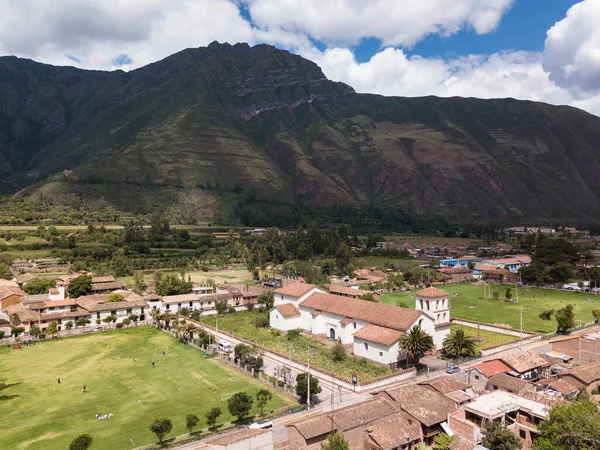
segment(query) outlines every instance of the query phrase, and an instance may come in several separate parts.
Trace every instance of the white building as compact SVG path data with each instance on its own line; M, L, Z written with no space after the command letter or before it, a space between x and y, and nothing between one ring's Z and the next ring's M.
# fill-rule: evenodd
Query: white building
M110 294L95 294L79 297L74 300L81 309L88 311L91 318L92 324L100 322L110 316L115 316L117 319L115 323L121 323L125 319L132 315L137 315L139 321L146 321L148 312L148 305L144 299L136 293L129 291L116 291L115 293L122 294L125 300L114 302L106 302Z
M352 344L355 355L386 364L394 364L407 357L399 351L399 341L402 335L417 325L433 338L436 350L441 350L443 341L450 331L450 317L447 293L431 287L416 293L416 310L330 294L313 285L305 284L294 284L276 290L274 307L270 313L270 325L274 328L285 331L298 328L314 334L324 335L343 344Z
M273 429L246 429L244 430L225 435L212 439L207 442L209 450L271 450L274 448L273 441Z

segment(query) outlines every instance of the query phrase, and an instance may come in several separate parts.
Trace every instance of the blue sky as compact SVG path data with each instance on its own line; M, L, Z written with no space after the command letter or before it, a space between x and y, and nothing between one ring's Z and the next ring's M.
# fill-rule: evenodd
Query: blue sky
M319 65L328 78L349 84L358 92L403 96L439 95L488 98L509 97L576 106L600 116L600 0L152 0L112 0L108 2L93 0L20 0L4 3L0 17L0 55L14 55L52 64L104 70L129 70L157 61L185 48L205 46L213 41L252 44L267 43L310 59Z

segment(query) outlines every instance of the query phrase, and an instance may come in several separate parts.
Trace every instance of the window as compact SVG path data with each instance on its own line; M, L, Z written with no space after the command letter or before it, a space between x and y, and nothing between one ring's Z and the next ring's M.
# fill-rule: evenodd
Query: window
M368 343L366 342L365 341L364 346L365 350L368 350L369 346L368 348Z
M178 303L178 309L182 308L181 307L181 303Z
M481 379L480 378L479 375L474 375L474 379L477 380Z
M193 302L189 302L189 307L193 307Z
M165 309L168 310L170 310L170 306L171 305L167 304Z
M353 322L353 326L355 330L357 326L356 322Z
M379 356L383 356L383 352L380 351L379 354Z
M126 312L127 314L131 314L132 313L132 309L127 309Z
M97 319L100 319L100 314L101 313L97 312Z
M522 439L526 439L526 431L524 430L519 430L519 437Z
M423 319L420 319L418 323L419 327L422 327Z

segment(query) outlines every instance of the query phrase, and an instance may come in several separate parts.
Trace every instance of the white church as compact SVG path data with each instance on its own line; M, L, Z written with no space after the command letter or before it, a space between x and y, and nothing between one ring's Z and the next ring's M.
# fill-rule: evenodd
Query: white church
M447 293L434 287L429 287L416 293L416 310L331 294L314 285L301 283L297 283L275 290L274 308L270 312L270 326L283 331L302 329L314 334L325 335L344 344L353 344L353 355L392 366L406 359L406 355L399 351L399 341L401 336L417 325L433 338L436 350L442 350L443 341L450 331L450 313Z

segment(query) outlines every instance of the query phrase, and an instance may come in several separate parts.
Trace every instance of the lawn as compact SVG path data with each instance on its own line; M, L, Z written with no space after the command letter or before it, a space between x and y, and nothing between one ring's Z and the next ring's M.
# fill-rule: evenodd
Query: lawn
M480 330L462 325L452 325L450 330L463 330L468 335L477 338L476 353L479 353L483 349L493 346L513 341L518 339L518 337L484 330Z
M381 376L392 373L392 369L370 363L363 359L348 357L343 362L334 362L331 357L331 353L328 347L322 342L316 339L302 336L290 342L285 335L281 335L276 329L258 328L253 324L256 319L269 317L264 313L254 312L240 312L222 315L201 317L202 322L214 327L218 318L218 330L233 332L234 336L249 340L259 345L276 350L286 355L290 354L290 344L292 344L291 353L294 358L304 362L307 358L308 345L315 350L315 356L311 360L311 365L337 374L351 380L353 371L357 373L359 381L366 381Z
M523 307L523 330L546 333L556 331L556 322L553 317L551 321L543 321L538 315L545 310L560 309L570 303L574 305L576 324L594 321L591 309L600 308L600 295L591 295L597 301L591 302L586 300L590 294L560 291L551 289L542 289L524 286L518 289L518 303L511 303L483 298L483 287L470 284L443 285L438 288L459 296L452 295L449 300L452 317L468 319L488 323L498 323L507 324L517 329L520 327L520 308ZM415 291L388 293L383 296L383 302L393 304L403 302L408 306L414 309L414 297ZM516 300L515 285L492 285L492 293L497 290L503 300L507 286L511 288L513 300Z
M131 448L130 438L138 446L154 442L155 438L148 427L156 417L171 418L174 427L169 437L185 434L185 415L192 413L200 418L199 428L206 428L205 414L211 407L220 407L223 412L218 421L220 425L234 419L228 413L225 399L237 391L244 391L254 396L263 384L214 359L205 359L202 353L191 347L182 344L167 334L147 326L131 329L48 341L19 351L0 348L0 447L6 449L44 449L65 448L73 438L82 433L88 433L94 438L93 449ZM266 410L277 409L293 402L273 392L273 398L267 405ZM95 413L115 415L108 421L100 421L95 418ZM168 353L164 356L154 348L168 346ZM83 384L89 391L84 394L80 391ZM259 413L258 408L254 408L252 414ZM153 360L157 368L150 368ZM61 383L56 382L60 375Z

